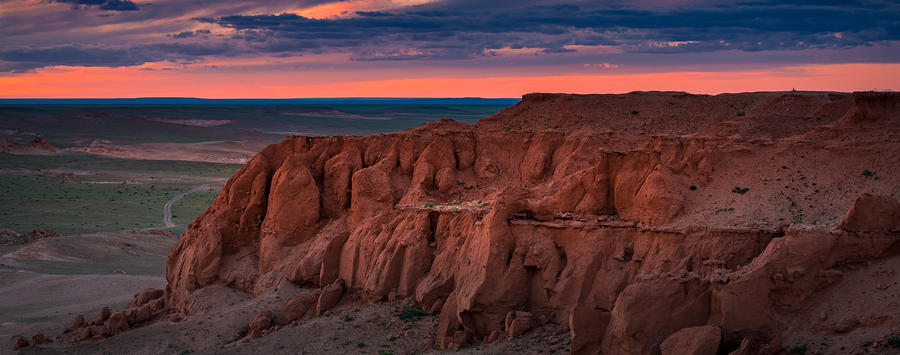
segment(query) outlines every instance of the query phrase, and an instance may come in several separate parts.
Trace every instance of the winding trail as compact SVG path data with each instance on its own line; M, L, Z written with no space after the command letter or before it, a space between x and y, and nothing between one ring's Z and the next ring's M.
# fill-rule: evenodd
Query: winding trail
M172 221L172 214L171 209L172 205L189 194L203 190L208 188L210 186L203 184L205 185L200 185L190 190L175 196L166 202L163 207L163 223L166 228L171 228L176 226Z

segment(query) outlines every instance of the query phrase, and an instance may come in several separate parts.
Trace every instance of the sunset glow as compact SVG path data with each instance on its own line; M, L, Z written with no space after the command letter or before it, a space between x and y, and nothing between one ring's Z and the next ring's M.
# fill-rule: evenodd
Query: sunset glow
M185 73L174 71L150 71L139 68L101 68L67 67L45 69L26 75L0 77L0 85L4 88L3 97L12 98L43 97L49 98L88 97L105 98L174 96L220 98L377 97L516 97L528 92L613 93L656 90L714 94L727 92L793 90L838 91L887 90L900 81L900 64L844 64L840 65L820 65L764 70L721 72L703 72L693 71L635 74L581 74L530 76L462 77L419 77L400 79L330 81L327 75L310 76L302 73Z
M610 93L644 90L674 90L701 93L790 90L894 90L900 79L900 54L895 48L899 35L883 25L892 21L897 5L881 4L859 7L758 2L753 4L736 3L714 7L704 1L680 1L676 7L653 1L626 2L613 6L580 3L549 5L537 2L477 4L466 1L401 0L293 1L187 3L173 0L148 1L14 0L0 5L4 43L0 45L0 98L21 98L181 96L218 98L237 97L349 97L364 96L431 97L457 96L516 97L535 91ZM795 22L790 13L803 10L840 14L843 20L802 27ZM743 16L769 9L769 18L743 21Z

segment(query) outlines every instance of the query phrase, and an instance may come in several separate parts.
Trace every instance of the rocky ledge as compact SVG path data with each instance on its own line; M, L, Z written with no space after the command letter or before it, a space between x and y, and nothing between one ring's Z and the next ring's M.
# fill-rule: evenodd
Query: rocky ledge
M409 297L424 310L441 314L434 344L442 349L517 335L537 325L572 334L572 353L751 353L779 351L810 334L849 336L900 330L896 279L900 261L900 95L891 93L838 93L784 92L708 96L679 93L635 93L620 95L529 94L518 104L472 125L444 120L394 134L327 137L291 136L257 154L227 183L212 206L190 225L168 258L166 291L160 300L171 313L203 314L219 288L260 296L288 286L307 290L274 312L298 319L323 313L349 292L371 303ZM271 314L261 314L250 327L257 336Z

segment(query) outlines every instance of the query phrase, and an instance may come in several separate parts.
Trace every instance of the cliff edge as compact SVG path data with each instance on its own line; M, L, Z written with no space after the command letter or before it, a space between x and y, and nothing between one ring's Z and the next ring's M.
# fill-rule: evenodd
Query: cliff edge
M258 295L293 287L311 291L287 302L285 311L322 314L345 293L354 293L371 303L410 296L424 310L441 314L435 344L444 349L518 334L533 326L549 326L572 335L572 353L682 353L692 348L741 353L777 352L801 335L888 331L900 328L895 270L900 270L900 94L791 92L708 95L654 92L617 95L528 94L521 102L472 125L444 119L402 132L367 136L289 137L254 156L224 187L212 206L192 223L168 256L164 302L169 310L196 315L209 306L212 285ZM842 309L851 293L862 300Z

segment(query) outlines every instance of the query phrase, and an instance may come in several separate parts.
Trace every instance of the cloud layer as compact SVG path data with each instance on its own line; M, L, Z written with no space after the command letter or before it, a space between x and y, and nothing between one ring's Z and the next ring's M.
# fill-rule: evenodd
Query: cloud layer
M798 62L897 62L900 56L893 47L900 38L900 4L894 1L865 0L833 1L796 0L792 1L751 0L739 1L634 1L630 2L501 0L497 1L448 0L376 11L342 11L329 17L314 19L298 15L296 10L336 2L324 1L187 1L163 0L148 3L125 0L58 0L54 3L35 0L19 0L0 8L5 21L0 28L9 38L0 48L0 71L13 72L52 66L122 67L154 62L199 62L215 56L235 58L259 56L290 57L339 53L360 67L377 62L409 61L421 65L451 61L503 62L502 58L517 52L521 61L533 65L574 62L590 67L594 63L632 64L686 62L700 54L713 56L727 62L737 53L778 52L807 53L807 56L780 56ZM361 3L388 0L355 0L345 3L349 9Z

